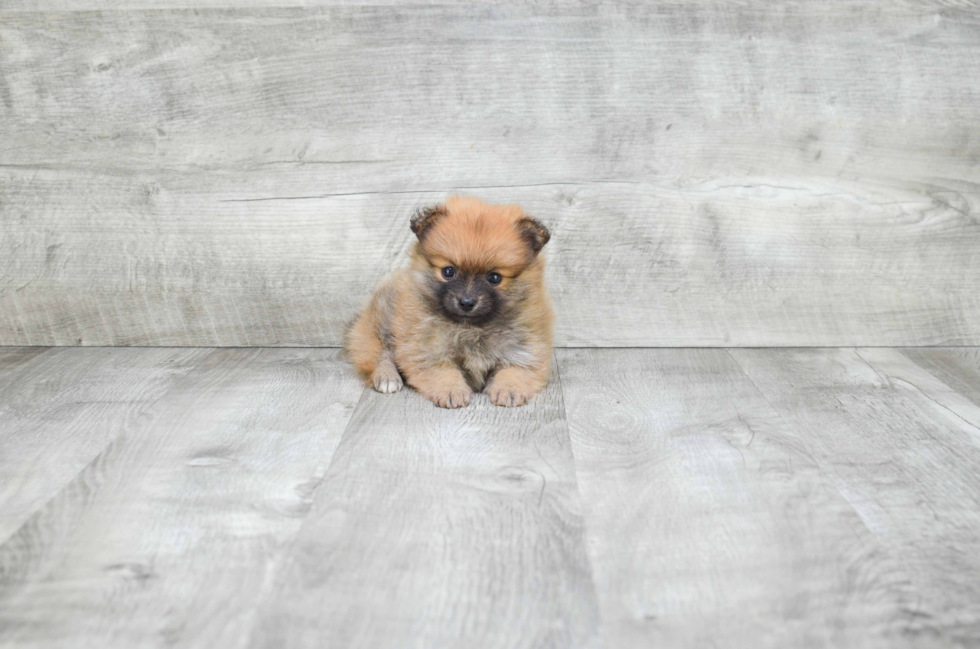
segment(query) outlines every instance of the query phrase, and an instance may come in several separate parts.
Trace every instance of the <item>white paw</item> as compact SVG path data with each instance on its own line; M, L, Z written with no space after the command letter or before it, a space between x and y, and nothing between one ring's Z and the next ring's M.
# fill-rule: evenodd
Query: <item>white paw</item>
M400 391L404 385L402 378L396 371L393 373L375 371L372 377L373 386L376 391L387 394Z

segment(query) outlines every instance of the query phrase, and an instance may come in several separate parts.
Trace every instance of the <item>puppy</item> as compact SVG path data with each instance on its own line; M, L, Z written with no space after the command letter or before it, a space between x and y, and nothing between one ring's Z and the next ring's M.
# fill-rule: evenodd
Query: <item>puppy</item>
M411 220L411 228L418 239L411 250L409 267L397 271L377 288L368 305L347 332L345 351L367 383L383 394L399 391L405 382L440 407L456 408L468 406L473 392L485 389L491 401L498 406L522 406L548 383L553 336L553 314L543 281L544 260L538 255L551 236L546 228L515 205L492 205L471 197L454 196L434 207L419 210Z

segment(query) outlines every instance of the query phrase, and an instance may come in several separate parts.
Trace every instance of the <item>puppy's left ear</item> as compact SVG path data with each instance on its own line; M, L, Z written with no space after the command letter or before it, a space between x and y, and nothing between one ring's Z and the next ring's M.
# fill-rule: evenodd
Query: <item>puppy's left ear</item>
M426 233L436 222L440 218L447 214L444 204L439 204L429 207L419 208L410 221L410 228L421 242Z
M535 219L525 216L518 221L517 226L520 233L536 256L550 239L550 234L547 228Z

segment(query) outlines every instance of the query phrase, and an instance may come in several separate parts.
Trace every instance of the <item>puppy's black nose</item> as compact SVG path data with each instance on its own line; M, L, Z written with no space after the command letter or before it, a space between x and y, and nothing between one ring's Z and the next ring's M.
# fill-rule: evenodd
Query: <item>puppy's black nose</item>
M459 304L460 308L464 311L471 311L475 307L477 300L471 297L464 297L459 299Z

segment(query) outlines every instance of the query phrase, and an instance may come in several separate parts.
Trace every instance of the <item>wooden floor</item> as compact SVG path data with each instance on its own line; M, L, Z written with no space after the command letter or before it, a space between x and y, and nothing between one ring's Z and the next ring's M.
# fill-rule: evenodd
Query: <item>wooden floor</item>
M439 410L409 391L384 396L362 388L334 349L0 348L0 646L6 647L769 647L980 647L980 352L975 348L891 349L562 349L555 354L555 381L527 408L501 409L479 396L465 411Z

